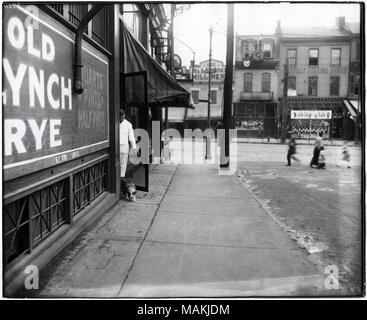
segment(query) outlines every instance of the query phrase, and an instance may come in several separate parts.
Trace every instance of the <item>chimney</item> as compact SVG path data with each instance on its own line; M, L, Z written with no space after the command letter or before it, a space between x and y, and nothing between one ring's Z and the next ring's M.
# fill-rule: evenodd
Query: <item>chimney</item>
M336 26L339 30L343 30L345 25L345 17L337 17L336 20Z
M275 31L275 34L280 34L281 32L281 21L279 20L278 19Z

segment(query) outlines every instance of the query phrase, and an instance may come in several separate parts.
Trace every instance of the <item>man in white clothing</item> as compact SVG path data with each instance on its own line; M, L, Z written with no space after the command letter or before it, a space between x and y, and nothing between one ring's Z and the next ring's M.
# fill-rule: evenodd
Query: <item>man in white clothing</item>
M125 177L126 169L128 161L129 149L129 141L134 152L136 149L136 144L132 125L129 121L125 119L125 112L121 108L120 113L120 125L119 129L120 139L120 175L121 177Z

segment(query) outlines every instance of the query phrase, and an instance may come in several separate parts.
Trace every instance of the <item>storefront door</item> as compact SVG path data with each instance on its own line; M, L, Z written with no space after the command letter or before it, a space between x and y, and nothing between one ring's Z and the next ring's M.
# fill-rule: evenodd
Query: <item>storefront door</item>
M135 184L137 190L148 192L149 188L149 161L144 161L144 159L139 163L137 165L135 160L141 156L143 151L142 148L149 148L148 152L150 153L150 142L144 142L144 137L138 136L135 129L143 129L147 132L149 137L151 136L150 132L151 132L149 125L149 113L147 91L147 74L144 70L140 72L126 73L122 74L121 85L122 83L122 108L124 108L127 120L131 122L135 131L135 137L137 145L137 157L134 157L130 152L130 154L125 176L127 179ZM137 93L143 100L141 104L136 105L132 105L128 103L127 95L129 82L131 78L139 78L142 82L142 86L135 87L134 89L141 91Z

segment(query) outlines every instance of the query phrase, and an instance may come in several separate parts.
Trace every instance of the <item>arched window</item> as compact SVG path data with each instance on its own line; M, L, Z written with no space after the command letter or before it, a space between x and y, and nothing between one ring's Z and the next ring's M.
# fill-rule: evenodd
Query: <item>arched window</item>
M268 92L269 94L270 90L270 73L262 73L262 92Z

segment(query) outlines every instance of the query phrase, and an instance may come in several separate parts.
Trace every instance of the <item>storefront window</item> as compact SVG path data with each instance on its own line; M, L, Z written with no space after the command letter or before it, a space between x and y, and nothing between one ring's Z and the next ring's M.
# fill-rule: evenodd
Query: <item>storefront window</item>
M332 49L331 54L331 64L334 65L340 65L341 57L341 50L340 48L338 49Z
M317 85L318 81L317 77L309 77L308 86L308 95L311 96L317 96Z
M333 96L339 96L339 91L340 77L330 77L330 95Z
M262 92L268 92L266 93L270 92L270 73L263 73L262 76Z
M252 73L245 73L244 76L244 92L250 93L251 91L252 93Z
M318 60L319 50L317 49L310 49L309 52L309 65L318 65Z
M297 53L296 49L288 49L288 65L296 65L296 51Z

